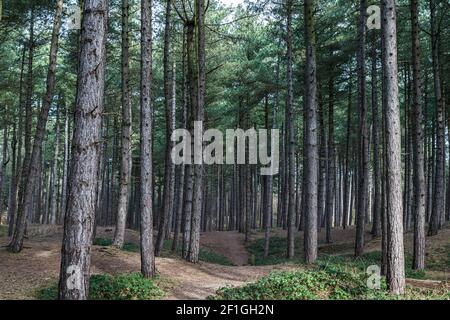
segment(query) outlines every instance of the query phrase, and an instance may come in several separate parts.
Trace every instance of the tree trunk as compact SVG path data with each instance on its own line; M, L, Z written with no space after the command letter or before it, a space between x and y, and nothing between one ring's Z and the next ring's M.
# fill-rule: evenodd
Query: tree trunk
M84 300L89 297L90 253L97 201L99 160L101 152L101 135L106 57L105 49L107 28L107 0L92 0L84 2L79 73L76 103L76 112L74 128L69 195L65 219L59 286L59 299L68 300Z
M442 95L440 71L439 52L439 47L438 28L436 18L436 7L437 5L435 0L430 0L430 11L431 35L432 57L432 61L434 84L434 90L436 105L436 119L437 131L436 138L435 177L433 195L434 196L430 222L428 231L428 235L432 236L437 234L439 229L440 219L445 209L445 165L444 161L445 145L444 107Z
M172 133L175 127L175 114L173 96L173 84L171 78L175 77L175 73L171 73L170 41L171 27L171 15L172 1L168 0L166 3L164 41L164 55L163 59L164 75L164 97L165 107L166 129L166 145L165 160L164 183L164 191L162 207L157 240L155 248L155 253L158 257L162 250L167 229L171 228L169 221L174 208L174 190L175 168L171 158L171 152L173 145L171 138Z
M376 38L375 32L372 32L372 55L371 86L372 121L373 151L373 179L374 183L373 188L374 188L373 199L373 211L372 233L373 237L378 237L381 232L381 174L380 163L379 140L378 130L379 128L378 103L377 74L377 61Z
M420 40L418 14L418 0L410 0L411 18L412 53L413 75L413 114L414 118L413 133L413 155L414 167L413 171L414 185L414 239L413 269L423 270L425 267L425 187L424 161L424 139L422 127L423 120L422 117L422 106L421 104L422 92L420 76Z
M4 126L3 133L2 155L2 160L0 164L0 226L2 223L3 206L4 202L3 200L4 180L6 171L6 167L9 161L8 156L8 129L6 125Z
M43 101L36 129L32 153L27 164L25 162L23 169L27 172L21 176L26 177L23 185L24 189L23 198L23 202L19 203L19 207L13 239L9 245L9 250L16 253L22 250L27 221L27 217L32 204L32 200L38 173L38 165L37 161L44 138L46 125L50 106L53 98L53 92L55 84L56 68L56 64L62 11L63 4L63 0L58 0L57 5L51 41L49 63L47 72L46 91Z
M125 230L128 207L129 193L131 177L132 149L131 139L132 123L131 112L130 89L129 48L129 0L122 0L122 53L121 57L122 73L122 129L121 144L119 192L116 219L116 225L113 243L115 247L121 248L124 243Z
M314 16L316 8L315 0L304 0L305 31L306 60L305 75L305 95L306 121L305 154L306 158L304 174L305 184L305 224L304 241L305 259L306 263L314 263L317 257L317 181L318 173L317 130L317 119L316 115L317 103L316 59L315 36L315 20Z
M151 101L152 73L152 0L141 0L141 85L140 114L141 118L140 127L140 206L141 213L140 228L141 273L145 277L153 277L156 273L153 239L153 185L152 147L153 141L152 137L153 125L153 106Z
M172 251L176 251L178 246L179 234L183 231L184 211L185 189L186 169L186 165L182 164L179 169L178 192L178 199L176 217L176 221L173 241L172 244ZM184 25L183 30L182 55L182 74L183 78L181 90L182 92L182 128L187 129L188 115L187 85L186 64L186 28ZM173 78L174 82L176 80L174 76Z
M367 115L366 92L366 85L365 56L366 34L365 25L366 27L366 0L361 0L360 5L358 33L358 53L357 57L358 73L358 96L359 118L359 134L358 153L359 157L358 166L358 187L356 213L356 229L355 252L355 256L362 256L364 249L364 239L366 210L368 209L368 188L369 184L368 151L368 136Z
M205 63L205 26L204 21L205 13L204 0L197 0L195 9L196 13L197 41L197 56L198 78L197 97L198 101L195 109L195 115L194 120L203 122L204 118L205 83L206 72ZM202 196L202 190L204 169L202 164L195 164L194 169L195 183L193 193L192 216L192 223L190 245L190 250L188 260L193 263L197 263L198 259L200 243L200 225L202 205L203 201ZM203 126L202 128L198 128L201 134L203 134ZM203 150L203 146L201 146L201 150Z
M387 270L389 289L392 294L403 294L405 287L404 252L403 241L402 208L401 196L402 198L401 173L401 142L400 113L398 97L398 83L397 76L398 72L397 61L396 16L395 4L394 0L382 0L382 26L383 48L383 55L384 97L386 104L386 160L387 188L386 192L387 202L387 220L388 266Z
M22 50L21 69L20 75L19 94L18 126L17 133L16 130L16 124L13 125L13 137L12 142L13 163L11 175L10 189L9 193L8 210L8 237L11 237L13 233L15 218L17 207L17 189L19 181L21 174L21 157L22 143L23 121L23 87L24 71L25 61L26 47L25 43ZM17 137L19 137L19 141L17 141Z
M59 146L60 137L59 116L60 102L58 102L57 107L56 113L55 134L55 149L54 158L52 164L51 173L52 179L50 207L50 224L54 225L57 221L58 201L57 202L58 192L58 168Z
M289 259L294 257L295 251L294 243L295 229L295 176L296 172L295 157L295 138L294 121L293 98L293 75L292 36L292 7L293 5L292 0L287 0L287 81L287 85L288 89L287 94L287 106L286 104L287 118L288 148L288 185L288 196L289 198L287 212L287 235L288 239L287 243L287 258Z
M193 127L193 114L196 103L195 81L194 70L194 25L195 27L194 21L186 21L186 41L187 63L187 77L186 81L187 87L187 91L191 94L187 95L188 101L187 105L188 109L187 113L188 117L187 122L189 131L192 137L194 128ZM183 242L182 257L188 259L190 248L190 240L192 216L193 186L194 180L193 164L188 164L185 169L184 196L183 214L184 218L183 223ZM192 151L194 142L192 138L190 147Z
M64 215L66 210L67 204L67 189L69 169L69 139L70 132L69 121L69 115L68 106L66 106L65 114L64 133L64 155L63 166L62 189L61 193L60 214L60 219L59 223L64 223Z
M347 119L347 126L345 150L346 150L345 160L344 175L344 187L343 196L344 200L343 207L343 229L346 229L348 224L350 207L351 199L350 195L351 193L350 182L351 184L350 173L350 144L352 123L351 119L352 111L352 71L350 68L349 72L348 85L348 96Z
M329 128L328 135L328 168L327 177L326 208L325 212L326 222L326 242L331 244L331 232L333 220L333 212L335 197L335 180L336 176L335 161L335 155L334 148L335 150L334 139L334 80L332 76L329 81L329 101L328 124Z
M324 218L326 198L327 162L327 144L326 133L324 118L323 98L321 90L319 84L318 93L318 122L319 144L319 170L318 193L318 208L317 223L318 230L319 232L324 223Z

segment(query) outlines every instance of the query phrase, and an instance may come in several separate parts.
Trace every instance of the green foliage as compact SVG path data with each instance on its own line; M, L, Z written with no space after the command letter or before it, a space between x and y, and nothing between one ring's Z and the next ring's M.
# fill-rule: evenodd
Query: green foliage
M206 249L205 248L201 248L199 252L199 260L202 261L216 264L228 266L232 266L233 264L228 258L222 255Z
M133 243L124 243L124 244L121 250L131 252L139 252L139 250L140 250L138 245ZM110 239L100 238L96 238L93 243L94 245L103 246L111 246L112 244L112 240Z
M298 263L302 263L301 256L297 255L292 259L286 259L287 251L287 239L279 237L271 237L270 241L269 252L269 256L265 258L263 257L264 247L264 239L258 239L250 243L247 247L250 257L249 263L252 265L271 265L285 263L289 262ZM301 243L301 239L296 239L296 243Z
M205 262L222 265L228 266L232 266L233 264L231 260L230 260L226 257L218 253L209 250L205 248L200 248L199 255L199 260ZM173 254L175 254L178 256L182 255L181 254L181 250L180 246L175 253L171 251L172 241L170 240L165 240L163 246L163 256L169 256Z
M101 238L95 238L93 242L93 245L104 246L110 246L112 245L112 241L111 239Z
M366 285L367 278L366 274L357 270L349 268L338 263L333 263L329 260L328 264L324 264L311 269L298 271L280 272L274 272L266 276L261 278L256 282L238 288L227 287L219 289L215 296L208 297L209 299L226 300L382 300L405 299L441 299L446 300L450 299L450 292L444 289L440 290L423 289L408 287L404 296L395 296L388 293L386 284L383 279L380 284L380 289L371 289Z
M264 239L259 239L249 244L247 248L250 254L250 264L255 265L269 265L280 264L289 262L303 264L302 256L297 255L292 259L286 259L287 238L273 237L270 241L269 257L265 258L263 256ZM366 252L362 257L355 257L352 255L320 255L317 263L318 265L335 264L340 264L357 269L364 272L371 265L380 265L381 259L381 251ZM424 279L426 274L424 270L412 270L412 256L406 253L405 260L405 274L407 278ZM301 239L297 239L296 243L301 243Z
M158 279L149 279L145 278L139 273L132 273L128 274L122 274L114 276L107 274L90 276L90 290L89 299L94 300L148 300L157 299L162 297L166 294L158 285ZM57 298L57 285L52 285L54 286L39 289L37 293L37 298L44 300L53 300Z
M368 289L365 283L365 279L361 274L357 274L344 271L339 268L333 269L322 269L288 272L274 272L260 279L255 283L250 284L240 288L223 288L218 291L216 299L227 299L282 300L305 300L328 299L338 300L347 299L363 299L376 294L374 290Z

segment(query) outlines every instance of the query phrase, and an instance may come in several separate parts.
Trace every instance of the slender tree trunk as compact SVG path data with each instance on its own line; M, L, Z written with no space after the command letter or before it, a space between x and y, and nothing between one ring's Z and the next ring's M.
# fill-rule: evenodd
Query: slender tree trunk
M329 88L328 86L329 94L328 123L329 128L328 135L328 168L327 177L326 208L325 212L326 222L326 242L331 244L331 232L333 220L333 212L335 197L336 170L335 165L335 155L334 148L335 150L334 139L334 80L332 76L329 81Z
M8 128L5 124L5 126L3 130L3 135L2 156L2 160L0 164L0 225L2 224L3 204L4 204L3 197L3 190L4 190L6 167L9 161L8 156Z
M294 121L293 98L293 76L292 37L292 7L293 5L292 0L287 0L287 54L288 58L287 67L287 75L288 87L286 111L287 111L287 120L288 146L288 196L289 198L287 212L287 235L288 239L287 243L287 258L289 259L294 257L295 251L294 243L295 229L295 173L296 169L295 162L295 138Z
M119 248L123 247L125 233L126 221L128 206L129 193L131 177L131 152L132 154L131 133L132 129L130 91L129 48L129 4L128 0L122 0L122 52L121 56L122 62L122 125L121 148L119 182L119 194L117 207L115 232L113 241L113 245Z
M62 188L61 195L60 212L61 218L59 222L62 223L64 222L64 215L66 210L67 204L67 189L69 169L69 137L70 133L69 122L69 115L68 106L66 106L65 114L64 133L64 152L63 169Z
M413 114L414 118L413 133L413 155L414 167L413 171L414 183L414 242L413 269L423 270L425 267L425 187L424 161L424 139L422 125L422 107L421 103L422 93L420 74L420 40L418 14L418 0L410 0L411 18L412 53L413 75Z
M20 206L22 205L26 186L28 184L27 177L29 171L31 151L31 138L32 116L32 100L34 84L33 77L33 70L34 48L35 47L34 38L35 11L34 4L31 4L30 33L28 52L28 68L27 85L25 101L25 115L24 138L24 155L22 163L21 175L19 187L19 198L18 211L20 211ZM16 222L16 229L17 227L17 221Z
M59 116L60 102L58 102L57 107L56 113L55 134L55 150L54 157L51 170L52 179L50 207L50 224L54 225L57 223L58 199L58 186L59 182L58 175L58 169L59 147L60 135ZM41 173L37 170L38 174Z
M320 91L320 84L318 87L318 112L319 152L319 170L318 193L318 232L322 227L324 222L324 218L326 198L326 187L327 159L327 144L325 124L324 117L323 98L321 90Z
M304 176L305 182L305 226L304 239L305 261L308 263L314 263L317 257L317 181L318 173L317 130L317 115L316 117L317 103L316 59L315 36L315 20L314 16L316 8L315 0L304 0L305 31L306 60L305 75L305 97L306 119L305 155L307 158L305 164Z
M345 147L346 149L344 173L344 188L343 195L344 199L343 208L343 228L346 229L348 224L351 198L350 196L351 192L350 184L351 182L350 173L351 175L350 166L350 139L352 124L351 118L352 110L352 71L350 68L349 72L348 85L348 97L347 118L347 122L346 143Z
M153 196L152 198L153 182L152 148L153 142L152 136L153 126L153 106L151 101L152 73L152 0L141 0L141 86L140 113L141 117L140 128L140 206L141 213L140 228L141 273L145 277L153 277L156 272L153 239Z
M59 34L61 23L63 0L58 0L57 5L51 41L49 62L47 74L46 91L40 113L36 130L32 152L28 164L24 163L23 169L27 172L21 176L26 178L24 185L23 202L19 203L19 207L15 230L12 241L9 245L9 250L16 253L22 250L27 221L28 214L32 205L32 200L37 178L38 161L39 152L43 142L49 109L53 98L53 92L55 84L57 54L58 50Z
M382 26L383 48L384 52L383 59L384 92L386 104L386 157L387 191L386 195L387 199L387 222L388 264L387 270L389 289L392 294L403 294L405 287L404 252L403 239L402 210L402 205L401 198L402 194L401 177L401 141L400 114L398 94L398 84L397 75L398 73L397 58L396 17L395 0L382 0Z
M187 78L186 82L187 86L187 90L190 94L188 96L188 110L187 112L188 118L187 122L189 131L192 137L194 128L193 127L193 114L196 103L195 79L194 74L194 21L186 21L186 41L187 63ZM183 223L183 242L182 257L186 259L188 258L190 250L190 240L192 216L193 187L194 179L193 164L187 164L185 170L184 197L183 214L184 218ZM193 140L192 138L190 147L193 151Z
M179 235L183 230L184 212L185 190L186 169L186 165L181 165L179 169L179 173L178 190L179 193L178 198L176 218L176 222L173 241L172 244L172 251L176 251L178 246L179 239ZM183 28L182 56L182 72L183 78L181 90L182 92L182 128L187 129L188 115L188 106L187 91L188 83L187 85L186 64L186 25ZM174 82L176 77L173 77Z
M436 18L436 9L437 5L435 0L430 0L430 11L431 35L432 57L432 61L434 84L434 90L436 105L436 117L437 131L436 138L435 177L433 195L434 196L430 222L428 231L428 235L432 236L437 234L439 229L440 219L445 209L445 165L444 161L445 145L444 105L442 96L440 70L439 53L439 47L438 28Z
M203 122L204 118L205 80L206 75L205 60L205 26L204 22L205 12L204 0L197 0L195 9L196 13L197 41L197 58L198 70L197 105L195 109L195 120ZM192 217L192 223L190 245L190 250L188 260L193 263L197 263L198 259L200 243L200 224L202 205L203 201L202 196L202 190L204 169L202 164L195 164L194 166L195 184L193 192ZM203 128L199 128L199 134L203 134ZM201 150L203 150L203 146L201 146ZM202 143L200 141L196 143Z
M27 46L24 44L22 51L21 68L20 76L19 93L18 123L18 128L16 133L16 126L14 123L13 138L12 142L13 162L13 169L11 177L10 189L8 205L8 237L11 237L13 233L15 218L17 207L17 188L20 181L21 173L21 157L22 143L23 121L23 85L24 75L25 57ZM19 141L17 141L17 137L19 137Z
M359 157L358 166L358 187L356 213L356 229L355 252L355 256L362 256L364 249L365 218L368 207L368 188L369 184L368 163L368 136L367 115L366 92L365 52L366 38L366 9L367 5L366 0L361 0L360 5L358 33L358 53L357 57L358 71L358 95L359 117L359 134L358 153Z
M374 190L373 197L373 212L372 233L373 237L378 237L381 232L381 174L380 163L379 140L379 136L378 131L379 127L378 104L377 72L377 63L376 36L375 32L372 32L372 54L371 85L372 122L373 150L373 180L374 184L373 186Z

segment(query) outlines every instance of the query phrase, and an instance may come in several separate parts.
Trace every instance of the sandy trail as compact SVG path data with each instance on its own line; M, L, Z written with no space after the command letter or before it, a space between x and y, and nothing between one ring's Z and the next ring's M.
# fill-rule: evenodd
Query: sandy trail
M291 270L299 267L294 265L258 266L248 266L248 254L245 248L244 236L236 232L208 232L201 235L201 244L210 250L226 256L233 262L236 266L225 266L201 262L195 265L184 261L177 257L156 258L157 269L167 292L166 299L203 299L215 293L218 288L226 286L238 286L252 281L275 270ZM0 237L0 299L34 299L36 289L56 283L58 279L62 233L62 227L48 226L31 226L29 233L29 237L25 242L24 250L20 253L14 254L7 252L4 246L8 244L8 237ZM122 251L110 247L92 246L91 273L117 273L140 272L140 260L139 253ZM333 229L333 243L328 245L323 244L323 231L319 236L319 252L331 254L351 253L353 248L354 230ZM427 264L435 260L448 259L446 248L450 242L450 227L448 226L437 235L432 238L427 237ZM449 280L450 270L449 264L449 270L433 271L427 272L431 279L442 280ZM367 241L365 251L380 250L380 239L372 239L366 235ZM139 242L139 233L127 229L125 241L135 243ZM99 228L97 237L112 238L113 228ZM412 234L405 234L405 252L412 252ZM271 236L285 236L285 232L281 230L275 230ZM260 237L262 234L253 234L252 238ZM424 286L420 282L411 285ZM425 285L436 285L429 281Z
M58 278L62 232L61 228L55 227L36 234L31 234L30 238L26 240L24 250L16 255L4 250L9 240L5 237L0 238L0 299L33 299L36 289L56 282ZM236 286L251 282L273 270L285 270L294 268L288 265L270 266L224 266L201 262L194 265L177 258L156 258L156 266L162 280L167 280L168 284L166 299L203 299L210 295L214 294L217 289L224 286ZM111 273L140 272L140 258L138 253L121 251L110 247L93 246L91 268L92 273ZM246 264L248 260L242 236L235 232L225 233L213 232L202 235L202 244L211 249L216 248L218 252L228 257L236 264ZM133 242L137 241L137 235L132 231L127 231L126 241ZM101 230L97 236L109 235L110 231Z

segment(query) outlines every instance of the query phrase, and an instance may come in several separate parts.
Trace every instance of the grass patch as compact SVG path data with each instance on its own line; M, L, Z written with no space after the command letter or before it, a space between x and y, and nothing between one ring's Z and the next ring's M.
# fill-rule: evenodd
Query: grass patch
M208 248L200 248L199 255L199 260L205 262L222 265L229 266L234 265L230 259L225 256L207 249ZM182 251L180 246L179 245L175 253L171 250L172 244L172 240L165 240L163 246L163 256L171 256L175 255L180 256Z
M90 279L90 287L89 300L152 300L162 298L166 293L159 287L158 278L150 279L145 278L139 273L131 273L129 274L122 274L114 276L108 274L98 275L92 275ZM43 288L38 290L36 296L38 299L45 300L53 300L57 299L57 284L49 287Z
M122 246L121 250L131 252L139 252L140 250L139 245L132 243L124 243L123 248ZM112 240L110 239L100 238L96 238L93 243L94 245L103 246L112 246Z

